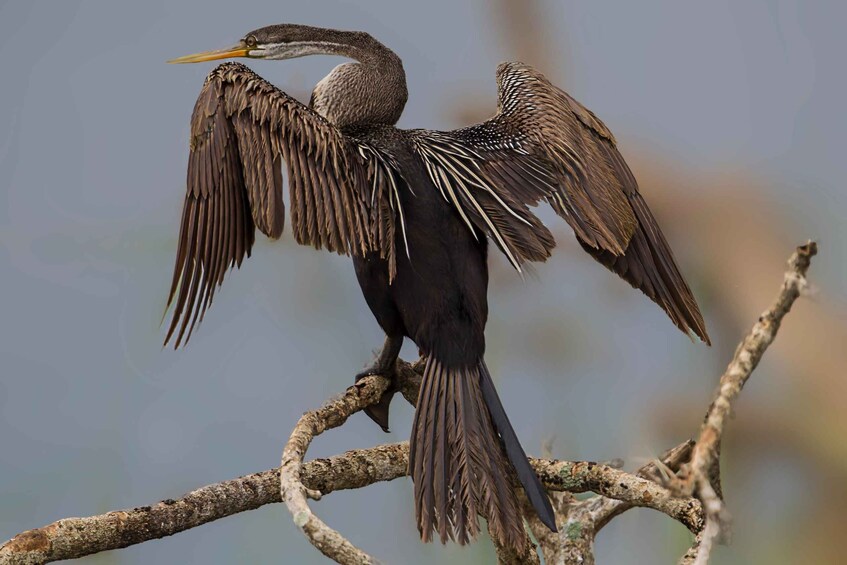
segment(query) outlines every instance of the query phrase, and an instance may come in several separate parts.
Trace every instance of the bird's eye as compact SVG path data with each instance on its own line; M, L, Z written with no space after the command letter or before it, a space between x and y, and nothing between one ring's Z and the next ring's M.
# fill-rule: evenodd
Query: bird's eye
M244 40L245 45L250 48L255 48L257 45L257 40L255 36L251 35L248 35Z

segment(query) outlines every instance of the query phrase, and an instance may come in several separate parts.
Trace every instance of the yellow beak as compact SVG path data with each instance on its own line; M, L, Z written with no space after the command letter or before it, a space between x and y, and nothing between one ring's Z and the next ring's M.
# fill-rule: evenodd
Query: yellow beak
M222 59L240 57L247 57L251 49L240 43L239 45L224 49L193 54L179 57L166 62L174 64L191 63L195 63Z

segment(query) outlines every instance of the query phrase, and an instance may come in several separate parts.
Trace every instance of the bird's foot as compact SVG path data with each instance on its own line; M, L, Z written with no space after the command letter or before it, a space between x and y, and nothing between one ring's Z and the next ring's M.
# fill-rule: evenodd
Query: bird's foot
M389 410L391 401L397 389L396 369L393 363L389 366L385 366L377 362L355 376L355 383L368 376L377 375L390 379L391 383L388 388L382 395L378 403L372 405L365 408L364 412L387 433L389 432Z

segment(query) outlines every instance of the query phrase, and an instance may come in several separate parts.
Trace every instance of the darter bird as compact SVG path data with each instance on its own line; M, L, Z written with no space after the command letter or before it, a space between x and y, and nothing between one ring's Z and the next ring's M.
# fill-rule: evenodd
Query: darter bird
M571 226L580 245L597 260L655 301L681 330L709 340L700 310L609 129L590 111L531 67L514 61L497 67L498 108L492 119L454 131L404 130L395 127L408 98L401 58L366 33L284 24L253 30L232 48L181 57L171 62L192 63L237 57L277 60L320 54L342 56L352 60L336 67L316 85L306 106L236 62L223 63L208 75L192 114L187 186L169 303L174 311L165 342L184 343L212 301L227 272L250 254L257 228L273 240L282 234L284 219L282 164L287 170L291 224L296 242L351 256L364 298L387 337L376 363L358 377L376 373L391 378L405 336L413 340L427 360L411 436L409 470L413 479L416 520L422 539L466 543L479 535L478 515L485 517L498 544L519 549L527 542L514 474L542 522L555 532L555 516L545 491L530 465L505 412L484 361L489 240L520 273L528 262L547 260L555 244L553 236L529 208L544 200ZM387 432L391 390L366 413Z

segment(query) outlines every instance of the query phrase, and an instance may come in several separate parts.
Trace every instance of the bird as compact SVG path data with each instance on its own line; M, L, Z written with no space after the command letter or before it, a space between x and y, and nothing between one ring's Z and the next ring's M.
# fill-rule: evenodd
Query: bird
M404 66L399 56L367 33L282 23L250 31L233 47L180 57L172 63L195 63L225 59L283 60L312 55L336 55L347 59L316 84L307 105L296 100L237 61L221 62L206 78L191 116L187 180L173 278L167 302L172 314L165 340L176 348L188 341L197 322L202 320L226 274L250 255L257 229L272 240L280 237L284 227L283 166L287 178L291 228L296 243L350 256L365 300L387 338L374 363L354 378L377 374L392 379L392 387L366 412L385 432L396 381L396 361L405 338L415 342L425 362L409 448L409 472L413 483L416 523L422 540L467 544L480 535L479 516L486 519L494 542L521 551L527 542L520 493L521 487L540 521L555 533L557 522L548 495L529 462L501 402L484 359L490 243L522 274L532 262L546 262L557 242L531 208L546 202L572 229L579 244L591 256L658 304L681 331L710 343L701 311L610 130L597 116L527 63L503 62L495 70L499 105L490 120L451 131L396 128L408 97Z

